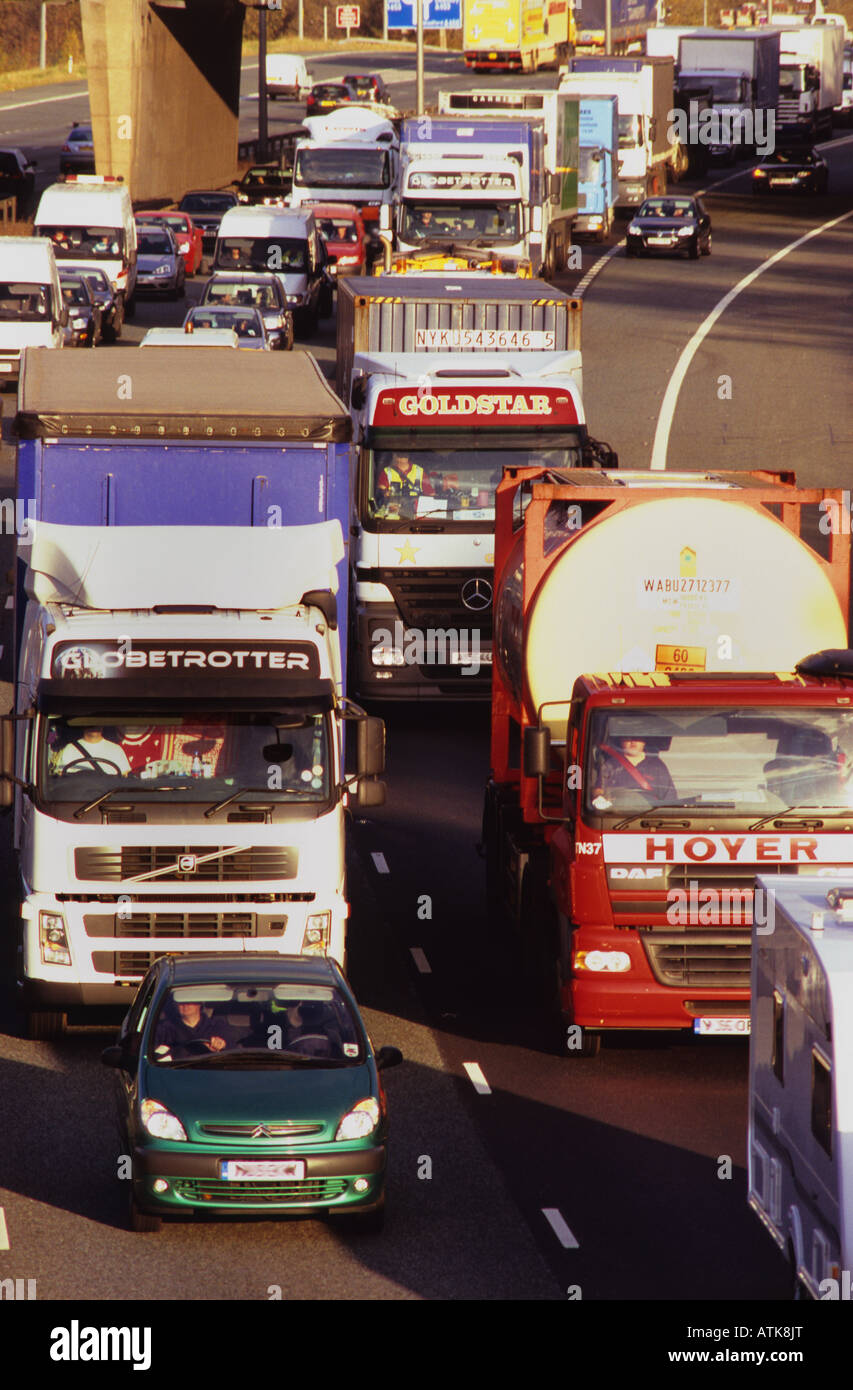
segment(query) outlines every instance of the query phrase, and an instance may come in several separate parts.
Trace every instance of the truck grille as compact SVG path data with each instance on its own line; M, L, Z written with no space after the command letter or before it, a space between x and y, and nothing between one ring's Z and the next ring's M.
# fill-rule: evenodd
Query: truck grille
M252 937L258 934L256 920L254 913L236 914L212 913L168 913L134 914L122 919L116 916L100 915L84 915L84 928L88 938L112 938L117 939L146 937L199 939ZM279 931L283 931L287 918L281 918Z
M677 864L664 865L664 874L660 882L620 879L613 876L614 865L609 865L608 876L615 925L635 925L637 916L656 916L665 917L683 902L691 912L695 901L702 907L702 893L710 889L719 895L719 915L734 914L735 926L749 926L752 921L752 905L756 874L760 871L764 875L796 872L796 866L788 864L742 864ZM684 898L668 897L669 892L685 894ZM701 928L701 923L691 924L691 929Z
M483 642L492 642L492 612L491 603L486 609L474 610L467 608L462 599L462 589L470 579L478 579L489 586L488 593L492 592L495 571L489 567L478 570L452 571L437 569L410 570L406 569L382 570L380 582L385 583L391 592L406 626L422 630L440 628L479 630Z
M93 967L96 972L132 981L141 981L151 966L164 953L153 951L127 951L123 952L93 952ZM219 952L200 952L192 951L192 959L199 960L216 956Z
M700 933L657 933L643 936L643 945L654 976L660 984L672 987L749 989L750 980L751 937L749 932L731 930L724 934L706 930Z
M122 881L159 870L168 870L159 876L158 882L224 882L287 879L296 877L298 866L298 852L296 848L271 845L241 848L183 871L177 867L180 856L188 856L197 861L206 855L223 852L227 846L128 845L80 847L75 850L75 872L78 880L115 882Z
M349 1181L345 1178L327 1178L287 1181L235 1181L183 1178L172 1181L173 1190L185 1200L197 1203L263 1205L288 1204L301 1206L309 1203L332 1202L346 1191Z

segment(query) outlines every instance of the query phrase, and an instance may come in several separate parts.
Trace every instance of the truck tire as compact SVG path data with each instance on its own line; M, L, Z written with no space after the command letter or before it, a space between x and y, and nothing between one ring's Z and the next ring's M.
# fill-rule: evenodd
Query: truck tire
M41 1041L51 1041L60 1038L64 1035L66 1026L66 1014L62 1012L37 1010L28 1012L27 1019L27 1036L30 1040Z

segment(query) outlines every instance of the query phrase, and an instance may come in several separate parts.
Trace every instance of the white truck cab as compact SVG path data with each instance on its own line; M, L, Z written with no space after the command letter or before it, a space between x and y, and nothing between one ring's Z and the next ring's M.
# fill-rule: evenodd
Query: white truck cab
M49 186L42 194L35 216L35 235L50 238L58 263L69 261L100 269L106 274L121 300L120 318L129 317L133 314L137 256L137 236L129 188L124 183L110 176L94 175L67 175L64 180Z

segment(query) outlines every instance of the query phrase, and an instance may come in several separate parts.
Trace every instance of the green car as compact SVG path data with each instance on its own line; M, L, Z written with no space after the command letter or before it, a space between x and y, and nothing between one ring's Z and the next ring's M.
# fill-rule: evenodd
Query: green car
M399 1049L385 1046L375 1054L352 994L338 966L331 959L256 953L239 956L162 956L151 966L122 1025L118 1043L101 1054L105 1064L117 1070L121 1130L132 1162L131 1225L135 1231L159 1231L164 1215L183 1216L194 1211L339 1215L357 1228L378 1232L384 1223L387 1122L386 1095L378 1072L403 1061Z

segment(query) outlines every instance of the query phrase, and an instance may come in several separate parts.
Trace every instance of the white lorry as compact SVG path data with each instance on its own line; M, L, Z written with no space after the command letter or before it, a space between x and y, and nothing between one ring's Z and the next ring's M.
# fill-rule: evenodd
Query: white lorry
M51 185L42 193L35 216L34 235L52 240L55 258L62 266L72 262L76 269L100 269L106 274L117 293L116 336L120 335L123 318L133 315L137 269L137 234L129 189L120 179L99 175L67 175L63 181Z
M260 951L329 955L345 967L347 906L344 849L344 806L354 790L343 768L341 652L335 602L343 543L339 521L293 527L78 527L34 521L19 546L28 598L22 620L14 717L2 720L3 801L13 798L22 901L18 980L31 1037L61 1034L69 1008L126 1004L154 957L165 952ZM384 736L375 721L360 720L360 774L379 772ZM383 797L375 782L358 782L357 804L378 804Z
M0 241L0 384L16 381L19 376L21 351L27 346L62 347L64 343L63 329L68 320L68 311L63 301L52 244L48 238L2 237Z
M611 58L606 55L600 58L574 58L565 72L561 70L560 91L585 99L593 97L616 96L618 105L618 192L616 208L627 209L638 207L648 196L666 192L668 170L678 160L670 130L673 107L673 63L669 58L619 57Z
M438 97L438 110L441 115L474 118L481 115L508 123L507 130L522 121L531 125L534 157L533 166L526 178L533 274L543 273L549 276L566 269L574 222L579 209L579 103L577 97L558 92L504 88L459 91L441 90ZM541 215L537 219L536 210L541 205Z
M393 122L375 110L350 104L324 117L310 117L303 123L309 135L298 141L295 148L291 206L297 207L313 203L347 202L365 209L373 209L372 218L377 219L376 209L384 204L393 205L397 195L399 175L399 140Z
M753 149L772 152L779 90L780 31L775 25L749 30L724 30L700 29L681 37L679 47L679 90L688 97L690 92L712 90L717 129L710 150L714 156L745 157Z
M834 108L841 103L843 90L844 38L842 28L833 24L803 24L779 27L781 39L778 99L776 109L777 136L811 140L831 136Z
M814 864L811 875L757 877L756 892L763 895L762 923L753 930L749 1083L749 1204L790 1262L795 1294L805 1291L814 1299L850 1299L853 1263L853 1090L848 1069L853 1043L853 876Z

